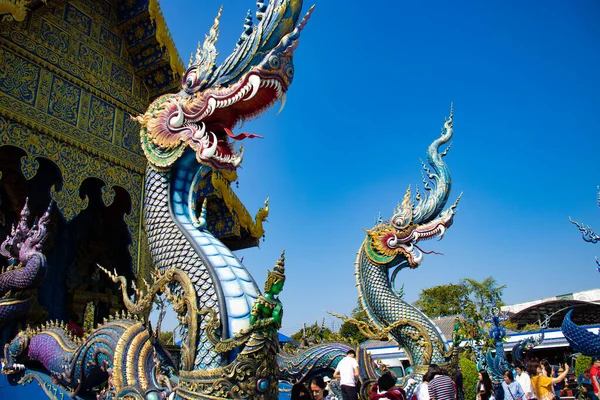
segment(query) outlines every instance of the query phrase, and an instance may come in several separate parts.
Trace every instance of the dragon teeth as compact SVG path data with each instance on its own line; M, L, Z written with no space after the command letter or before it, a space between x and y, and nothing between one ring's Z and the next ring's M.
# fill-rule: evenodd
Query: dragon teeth
M250 94L245 99L244 97L244 101L247 101L251 99L255 96L259 89L261 85L261 80L259 76L255 75L251 75L248 79L248 82L251 86L252 90Z
M193 136L197 139L201 139L206 136L205 124L202 121L200 124L201 128L195 132Z

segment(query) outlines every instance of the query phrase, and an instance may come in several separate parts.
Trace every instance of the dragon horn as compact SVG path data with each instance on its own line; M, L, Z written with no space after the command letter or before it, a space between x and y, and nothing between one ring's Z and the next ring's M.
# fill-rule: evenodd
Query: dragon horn
M236 48L234 50L240 47L243 43L250 35L251 34L253 29L254 24L253 26L252 14L250 10L249 9L245 18L244 27L243 26L244 29L238 40L236 44Z
M294 51L297 47L299 42L298 40L301 32L304 28L310 18L315 7L314 4L308 11L300 22L292 32L287 35L282 39L282 43L285 43L286 40L293 43L288 44L287 52Z
M218 39L219 33L219 20L223 9L222 5L207 36L202 46L199 44L197 49L194 63L189 67L196 66L196 76L200 79L204 81L208 80L212 75L216 67L216 58L218 54L215 45Z
M208 35L206 35L205 40L201 47L199 42L195 59L195 64L200 64L204 62L213 62L217 55L215 45L218 39L219 33L219 21L223 10L223 6L221 6Z
M52 209L54 205L54 200L51 200L49 204L47 209L43 215L38 221L37 224L37 228L39 229L45 227L50 218L51 212L52 214Z
M26 198L25 203L21 212L21 217L19 222L16 228L16 232L17 231L27 232L29 230L28 225L28 219L30 215L30 211L28 205L28 198Z

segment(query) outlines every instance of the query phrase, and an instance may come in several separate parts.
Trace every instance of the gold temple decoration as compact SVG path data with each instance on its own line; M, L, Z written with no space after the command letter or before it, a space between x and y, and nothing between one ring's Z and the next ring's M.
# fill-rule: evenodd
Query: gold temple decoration
M27 14L28 8L32 0L0 0L0 16L2 16L2 22L7 21L13 21L20 22L24 21Z
M336 317L344 321L356 325L360 332L367 337L371 339L383 340L387 340L389 332L397 328L408 326L417 331L415 332L406 332L413 340L417 341L419 345L424 347L424 355L423 353L424 364L429 364L432 356L433 346L429 335L423 326L406 318L402 318L389 325L382 329L375 326L364 321L360 321L353 318L349 318L336 313L327 311L331 315Z
M117 275L116 270L113 274L101 266L96 265L111 278L114 283L119 283L123 298L123 302L129 313L138 316L145 316L151 309L157 294L166 290L167 297L171 303L181 323L187 327L188 332L186 342L182 343L183 365L183 370L192 370L194 366L194 359L196 351L196 338L199 325L198 316L204 316L198 311L196 294L194 287L187 273L174 267L162 273L156 269L153 274L153 279L151 283L142 280L144 287L139 289L132 281L132 287L136 295L137 301L131 301L127 293L127 281L125 277ZM175 284L183 289L183 294L176 296L171 293L168 284ZM206 322L209 324L217 318L214 317Z
M212 173L211 182L217 195L223 199L227 207L238 221L241 227L247 230L251 236L257 239L263 236L265 232L263 225L269 213L268 199L265 200L264 207L260 208L253 220L246 208L234 192L230 185L230 180L231 176L225 177L219 172L215 171Z
M150 16L156 27L156 38L159 43L166 48L169 56L170 65L173 73L181 77L185 71L183 62L177 50L174 42L168 30L167 25L161 12L159 4L157 0L150 0L148 8Z

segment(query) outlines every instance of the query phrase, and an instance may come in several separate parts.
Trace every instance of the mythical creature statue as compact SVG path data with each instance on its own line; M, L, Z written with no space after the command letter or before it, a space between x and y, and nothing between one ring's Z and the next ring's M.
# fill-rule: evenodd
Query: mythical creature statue
M421 193L417 190L415 197L411 197L410 186L402 202L388 221L379 220L373 228L367 231L367 236L359 250L356 262L356 277L360 300L369 318L378 331L373 333L374 337L389 336L401 347L405 350L415 370L411 385L419 382L431 363L442 364L448 362L451 354L440 332L433 322L419 310L402 299L401 295L396 288L395 280L399 271L405 268L417 268L422 262L424 252L416 244L421 241L443 236L447 228L451 226L458 200L450 207L444 210L450 193L451 185L450 172L443 158L447 153L449 147L441 153L439 148L450 141L453 133L453 111L445 122L441 132L441 136L432 142L427 153L429 166L422 163L429 181L423 178L425 192ZM414 387L407 384L406 388L410 392Z
M14 374L25 369L25 365L16 361L21 358L27 363L34 361L40 362L51 375L54 382L59 385L74 390L69 394L73 397L87 392L108 379L108 389L104 390L100 399L119 398L129 395L133 398L157 400L164 394L174 394L166 390L176 384L175 366L168 352L164 349L142 321L137 320L133 315L124 313L119 316L113 317L83 340L72 336L63 323L51 322L34 330L30 329L21 332L4 349L3 373ZM32 373L27 373L21 380L31 379L37 377ZM165 385L163 376L170 376L173 382Z
M33 302L33 290L41 283L46 273L46 259L41 250L48 235L47 227L50 217L52 202L45 213L37 222L30 226L28 221L30 214L27 199L17 225L12 227L11 233L0 246L0 254L8 260L8 267L3 269L0 275L0 329L2 333L0 340L1 347L16 334L14 322L24 320Z
M570 344L574 351L579 352L588 356L600 356L600 336L593 333L584 328L577 325L571 320L572 310L570 310L565 317L562 324L561 329L565 337ZM591 227L575 221L569 218L570 222L577 226L581 233L584 241L591 243L598 243L600 240L600 236L593 231ZM600 260L596 257L597 270L600 272ZM600 208L600 187L599 185L597 202Z
M543 327L540 334L523 339L518 342L513 346L512 350L513 364L519 362L525 365L527 360L527 354L543 342L544 338L544 332Z
M327 343L325 342L313 345L295 354L285 353L280 354L279 360L280 376L280 380L295 382L302 382L309 381L313 375L327 371L334 371L338 363L347 353L353 347L349 345L341 343Z
M564 336L571 346L574 352L578 352L584 355L593 357L594 356L600 356L600 335L592 333L586 329L575 324L571 319L572 310L570 310L564 318L561 328Z
M88 387L91 375L111 376L107 397L155 398L160 395L188 399L246 398L259 399L277 399L277 329L281 324L282 308L276 296L283 287L283 257L268 279L263 296L249 273L232 252L207 230L207 198L200 198L198 187L213 175L232 175L243 160L243 149L235 150L234 142L257 136L244 133L234 134L232 130L240 122L257 117L279 100L284 104L285 96L294 76L293 53L312 9L300 20L302 0L273 0L266 4L260 0L257 4L257 25L253 25L251 15L247 15L244 30L232 54L217 68L215 61L220 12L204 42L198 49L182 79L182 89L179 93L164 95L155 100L144 114L135 119L141 124L141 145L148 160L144 196L145 226L151 253L157 271L155 281L138 294L137 302L124 300L130 312L137 315L148 311L156 294L166 289L181 322L182 344L182 362L174 367L168 359L159 357L163 350L152 340L143 323L122 316L95 331L77 347L55 330L23 333L12 342L5 357L5 372L17 372L20 357L38 359L61 386L71 388Z
M590 226L586 226L582 223L577 223L579 222L574 221L569 217L570 222L578 227L582 235L583 240L587 242L594 244L600 242L600 236L594 232ZM597 203L600 208L600 187L599 185L598 190ZM597 269L600 273L600 261L597 256L596 258Z
M490 313L485 319L486 322L491 323L491 327L489 331L489 336L494 342L495 354L489 349L485 355L485 367L493 384L495 393L495 398L502 399L504 398L502 386L503 378L506 371L513 370L506 357L503 344L503 340L506 335L506 331L500 323L508 319L508 315L502 312L496 304L493 298L490 309Z

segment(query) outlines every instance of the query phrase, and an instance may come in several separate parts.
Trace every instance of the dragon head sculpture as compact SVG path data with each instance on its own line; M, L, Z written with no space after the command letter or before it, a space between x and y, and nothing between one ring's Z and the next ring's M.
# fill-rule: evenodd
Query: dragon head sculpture
M453 131L453 116L451 110L450 117L446 120L440 136L428 147L428 160L432 170L423 163L424 169L430 182L423 178L424 187L426 191L422 198L418 188L415 198L411 198L411 192L409 187L402 202L388 221L379 221L372 229L367 230L368 238L365 248L367 255L371 261L379 265L405 261L412 268L417 268L423 260L423 252L416 243L437 237L441 239L447 228L451 225L460 196L452 206L444 210L451 188L451 182L449 170L442 158L447 152L450 147L440 154L439 147L451 139Z
M182 79L182 89L179 93L164 95L155 100L144 114L135 119L141 123L141 141L144 152L153 167L159 169L168 167L181 156L186 147L192 148L199 163L216 169L235 170L243 160L243 146L237 151L234 145L235 141L259 136L245 133L236 134L232 131L237 124L256 117L272 106L278 99L284 107L286 93L294 77L293 53L297 46L300 34L312 11L312 7L304 18L297 24L302 4L302 0L283 0L271 1L266 5L259 0L256 14L259 24L253 25L251 14L246 17L245 28L232 53L220 66L216 67L216 45L221 9L204 43L198 49Z
M21 213L21 217L17 225L12 227L11 233L3 242L0 246L0 254L7 258L10 263L19 262L24 262L33 254L41 251L43 244L47 237L47 223L49 222L51 210L53 203L52 201L47 210L41 218L30 227L28 221L30 213L27 199Z

